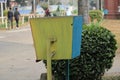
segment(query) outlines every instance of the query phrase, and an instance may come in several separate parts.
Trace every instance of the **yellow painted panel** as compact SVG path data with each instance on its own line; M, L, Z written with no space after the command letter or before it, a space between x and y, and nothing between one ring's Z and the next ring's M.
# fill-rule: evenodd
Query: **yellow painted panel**
M54 57L51 59L71 59L72 51L72 31L73 17L71 16L69 17L61 17L45 18L35 18L30 20L31 27L34 43L35 47L36 55L37 60L45 59L47 58L46 54L47 56L47 42L49 39L50 38L56 38L57 40L54 45L53 48L55 49L56 53Z

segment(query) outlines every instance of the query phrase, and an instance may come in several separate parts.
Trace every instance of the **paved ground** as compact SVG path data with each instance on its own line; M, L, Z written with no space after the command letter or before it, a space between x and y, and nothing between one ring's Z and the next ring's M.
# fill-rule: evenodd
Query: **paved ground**
M18 30L0 31L0 80L39 80L40 78L40 74L44 72L46 72L46 70L44 64L42 62L36 63L35 60L35 53L33 45L33 43L31 35L30 28L28 27L23 28Z
M118 76L119 75L120 77L120 54L116 54L116 56L115 56L112 68L108 71L106 72L105 76Z
M33 45L33 39L32 41L31 31L29 26L25 26L27 27L24 27L18 30L14 30L0 31L0 80L39 80L40 76L41 73L46 72L46 70L44 64L42 62L36 63L35 60L35 53ZM113 66L107 73L106 71L106 75L112 74L116 74L120 73L120 54L116 54L118 55L115 57Z

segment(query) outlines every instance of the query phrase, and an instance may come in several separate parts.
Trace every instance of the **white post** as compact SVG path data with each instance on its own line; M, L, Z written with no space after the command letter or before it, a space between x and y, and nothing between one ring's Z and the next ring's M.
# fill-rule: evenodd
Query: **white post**
M49 0L48 1L48 8L50 3L49 2Z
M35 15L35 4L36 4L35 0L33 0L33 5L34 13Z
M1 1L1 12L2 24L4 22L3 19L3 3Z
M5 1L5 11L7 8L6 2Z
M99 2L99 0L97 0L96 6L97 4L97 10L99 10L99 5L100 7Z
M103 10L103 0L101 0L101 10Z
M72 0L72 4L74 5L74 0Z
M7 21L7 17L5 17L5 18L6 30L8 28Z
M24 16L22 16L22 24L24 24Z

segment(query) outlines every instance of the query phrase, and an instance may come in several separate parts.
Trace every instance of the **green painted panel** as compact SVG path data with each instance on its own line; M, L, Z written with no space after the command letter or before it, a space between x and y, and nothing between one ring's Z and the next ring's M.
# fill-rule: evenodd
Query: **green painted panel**
M57 40L53 46L53 49L55 49L56 53L52 59L71 59L72 53L72 31L73 17L71 16L69 17L61 17L45 18L35 18L30 20L31 27L34 43L35 47L36 55L37 60L45 59L47 58L46 54L47 56L47 42L49 39L50 38L56 38Z

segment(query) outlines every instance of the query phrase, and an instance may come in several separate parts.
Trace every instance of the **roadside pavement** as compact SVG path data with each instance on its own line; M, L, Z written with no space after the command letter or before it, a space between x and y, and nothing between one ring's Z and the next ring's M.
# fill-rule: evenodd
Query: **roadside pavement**
M21 27L20 29L16 30L17 29L12 30L0 31L0 80L39 80L40 78L41 73L47 72L46 71L46 70L45 66L42 61L38 63L35 62L36 58L35 52L33 44L32 36L31 35L31 31L29 26L25 26L27 27Z

